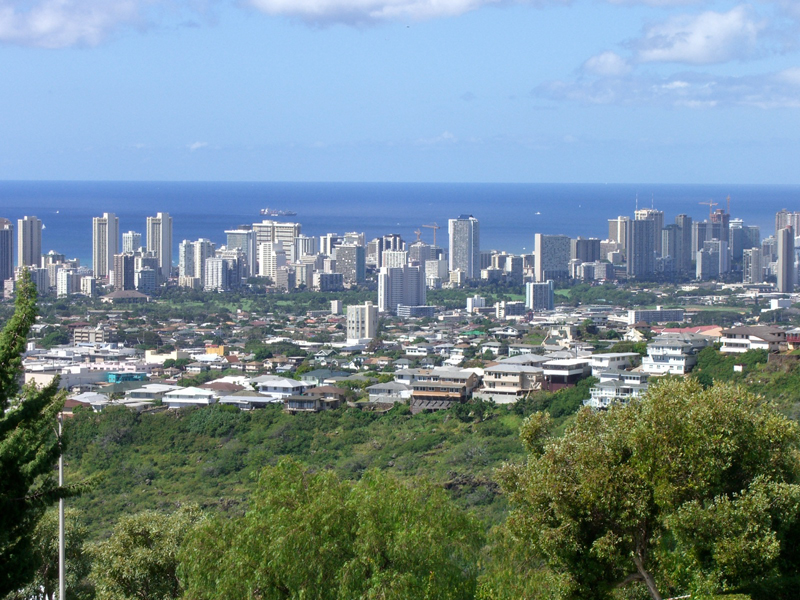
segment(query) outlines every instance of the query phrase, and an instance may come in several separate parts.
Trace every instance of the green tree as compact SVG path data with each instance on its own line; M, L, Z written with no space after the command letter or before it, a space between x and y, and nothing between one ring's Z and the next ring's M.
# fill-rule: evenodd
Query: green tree
M19 379L22 374L22 355L25 350L27 336L36 316L36 288L25 270L18 283L14 314L0 334L0 483L0 585L0 597L24 587L33 577L38 566L34 545L34 531L46 509L61 497L68 495L68 491L57 486L53 471L61 451L61 441L56 432L56 420L63 403L63 394L59 393L57 379L40 389L31 384L20 388Z
M181 597L182 589L177 575L178 561L177 557L185 537L202 518L202 514L196 506L187 506L169 515L155 511L147 511L122 517L115 526L110 539L89 547L93 562L90 578L95 586L98 600L169 600Z
M503 468L500 478L514 508L507 523L513 535L531 545L555 573L565 577L560 596L564 598L609 598L617 587L635 582L646 587L652 599L661 600L663 592L708 597L713 593L745 590L771 578L797 574L800 495L798 453L798 427L761 399L729 384L703 389L697 382L674 379L653 386L644 399L606 412L581 411L562 439L546 438L548 415L535 414L523 425L522 436L531 453L527 466Z
M56 600L58 589L58 510L51 508L38 523L34 532L33 545L35 556L38 566L34 579L23 589L6 597L6 600ZM67 597L76 600L93 598L93 590L87 579L91 566L89 555L83 550L87 535L87 529L82 519L83 513L78 509L68 508L65 511L65 578Z
M403 482L380 472L370 471L357 483L343 481L330 471L310 472L298 462L285 460L263 471L248 515L236 520L217 518L198 529L187 542L182 557L182 571L189 599L258 597L266 599L303 598L310 600L366 598L404 599L409 598L451 599L472 598L475 592L477 555L482 539L481 527L452 503L443 490L421 481Z

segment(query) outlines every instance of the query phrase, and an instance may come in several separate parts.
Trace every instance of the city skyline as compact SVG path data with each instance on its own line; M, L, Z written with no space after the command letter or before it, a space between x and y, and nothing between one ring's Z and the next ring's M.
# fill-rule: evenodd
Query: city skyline
M0 18L0 61L10 93L0 98L2 147L0 151L0 180L448 181L571 182L797 183L800 71L800 8L791 0L767 0L750 4L732 0L566 0L509 2L492 0L314 0L292 3L264 0L235 3L195 3L155 0L65 2L9 0Z

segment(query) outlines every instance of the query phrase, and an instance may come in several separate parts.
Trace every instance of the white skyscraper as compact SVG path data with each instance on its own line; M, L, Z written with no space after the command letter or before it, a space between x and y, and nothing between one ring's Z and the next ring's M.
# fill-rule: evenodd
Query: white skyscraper
M462 215L456 219L449 219L449 265L450 271L460 270L469 278L477 278L480 274L480 244L479 221L471 215Z
M426 304L426 283L424 267L406 265L402 267L381 267L378 276L378 308L380 312L396 313L398 305L411 306L420 306Z
M22 219L18 219L18 243L17 262L18 266L30 266L39 267L41 263L42 251L42 223L36 216L26 216Z
M114 255L119 254L119 220L114 213L104 213L102 217L93 217L93 271L94 277L107 279L109 275L109 271L113 270L114 264Z
M134 231L129 231L122 234L122 253L134 253L139 251L141 247L142 234Z
M159 213L154 217L147 217L146 225L147 251L152 253L158 258L161 280L168 279L171 273L172 263L172 219L168 213Z
M564 235L550 235L535 233L535 260L534 273L536 282L545 282L551 279L566 279L569 275L568 267L571 249L571 241L569 237Z

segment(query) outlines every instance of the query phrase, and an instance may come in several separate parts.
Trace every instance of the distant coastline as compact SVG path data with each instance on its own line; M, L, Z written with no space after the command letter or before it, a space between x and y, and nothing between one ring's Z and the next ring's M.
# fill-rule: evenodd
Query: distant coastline
M639 207L653 206L665 212L665 223L672 223L677 214L685 213L699 220L708 215L708 208L699 204L712 199L724 208L725 198L731 196L731 218L741 218L748 224L761 226L762 238L773 234L775 212L781 209L800 210L800 185L540 184L363 183L146 182L28 182L0 181L0 217L15 219L32 214L44 221L43 252L53 250L81 259L82 264L90 264L92 252L91 218L112 211L120 218L120 232L132 230L144 233L145 218L161 211L172 215L174 256L182 239L208 238L220 245L225 242L224 230L265 219L259 211L267 205L300 213L296 216L271 218L300 222L305 236L360 231L369 239L385 233L399 233L410 243L416 239L414 232L424 224L438 223L437 244L447 247L447 220L463 213L473 214L481 223L481 249L497 249L515 253L532 252L534 232L605 238L608 234L607 219L622 215L633 215L638 195ZM432 230L422 228L422 240L432 244Z

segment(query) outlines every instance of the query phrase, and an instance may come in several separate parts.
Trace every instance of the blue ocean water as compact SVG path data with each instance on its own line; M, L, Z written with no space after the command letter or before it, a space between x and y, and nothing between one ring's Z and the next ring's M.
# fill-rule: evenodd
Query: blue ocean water
M742 218L746 224L761 226L763 238L773 233L775 213L783 208L800 211L800 186L726 185L573 184L346 183L212 182L0 182L0 216L14 220L32 214L44 221L43 251L56 250L90 265L92 253L92 217L113 211L120 219L120 232L132 230L144 233L146 217L167 211L173 218L174 259L182 239L208 238L220 245L225 243L225 229L262 220L258 210L265 207L297 211L297 216L285 219L302 223L302 233L316 236L330 232L363 231L368 239L387 233L399 233L408 241L415 241L415 229L422 229L422 240L432 243L432 230L420 226L435 222L443 227L437 233L438 245L447 246L447 219L470 213L480 221L481 248L504 250L515 253L532 252L534 233L607 238L607 219L622 215L632 216L638 199L639 207L654 207L665 212L665 224L673 222L676 215L684 213L701 220L707 217L709 206L699 204L712 200L724 208L727 196L731 197L730 211L733 218Z

